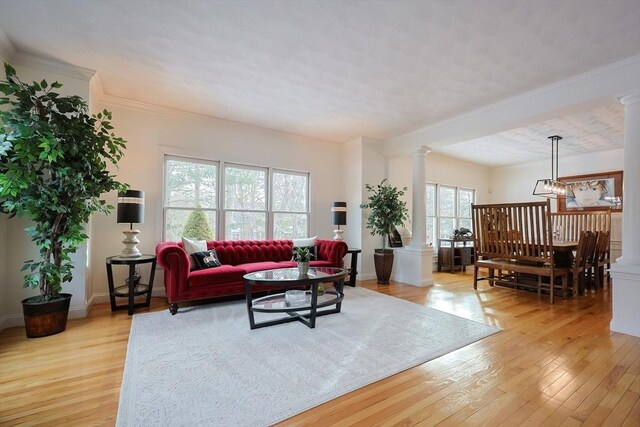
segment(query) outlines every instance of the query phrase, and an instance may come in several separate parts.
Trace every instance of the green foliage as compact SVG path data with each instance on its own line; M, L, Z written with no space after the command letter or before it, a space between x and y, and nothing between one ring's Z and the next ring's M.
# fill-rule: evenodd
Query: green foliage
M182 235L184 237L201 240L214 240L214 236L203 209L195 209L190 214L185 225Z
M107 213L113 208L100 199L101 195L113 190L126 190L126 186L116 181L107 169L107 163L116 164L122 157L126 142L112 133L111 113L106 110L90 117L86 102L78 96L61 96L53 90L63 86L58 81L49 85L45 80L28 84L21 81L12 67L5 63L6 81L0 81L0 105L6 106L0 113L2 128L0 134L0 212L27 218L36 224L25 230L39 248L40 259L26 261L22 270L26 271L25 286L39 287L42 295L49 298L59 293L63 282L71 282L73 266L70 257L88 236L84 232L84 226L93 212Z
M310 261L313 256L311 252L309 247L294 247L293 250L293 261L300 262L310 262Z
M406 202L401 199L407 190L406 186L401 190L385 183L385 178L380 184L374 187L366 183L365 187L370 194L367 203L359 205L364 209L370 209L370 211L366 226L372 235L379 235L383 236L383 248L386 248L386 236L392 232L396 226L404 225L404 221L408 220L408 211L406 207Z

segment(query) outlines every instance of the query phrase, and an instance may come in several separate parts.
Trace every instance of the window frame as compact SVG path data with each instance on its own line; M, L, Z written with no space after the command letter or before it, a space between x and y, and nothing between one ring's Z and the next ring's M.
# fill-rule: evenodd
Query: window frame
M426 241L427 244L431 243L434 248L438 248L438 240L441 239L440 234L441 230L440 223L440 219L454 219L454 229L460 228L460 219L471 219L471 217L465 217L461 216L460 207L460 191L472 192L471 202L473 205L476 201L476 189L467 187L457 186L430 182L426 182L425 186L426 222L425 227L428 231L428 220L431 218L434 222L433 242ZM440 188L445 188L454 189L454 217L440 215L440 207L441 203L440 198ZM430 186L434 188L435 199L433 202L435 216L429 214L427 194ZM470 228L472 230L473 223ZM426 235L424 239L428 239Z
M215 239L220 241L229 239L226 235L226 220L227 212L256 212L265 214L265 231L264 235L266 240L273 240L275 233L275 214L291 214L306 215L306 237L310 235L311 223L311 172L275 167L255 165L196 157L192 155L186 155L162 152L162 166L161 229L161 241L167 241L167 210L182 210L189 211L195 208L175 207L167 206L167 161L172 160L217 166L216 181L216 208L201 208L206 212L214 211L215 224L211 224L215 229ZM227 202L225 197L226 189L226 167L236 167L242 169L249 169L265 171L265 210L251 209L233 209L227 208ZM273 178L275 173L279 173L306 176L306 211L274 211L273 206Z
M220 189L221 167L221 162L219 161L165 153L163 157L162 210L162 241L166 241L167 235L167 230L166 226L168 210L176 210L191 211L196 208L190 207L170 207L167 203L167 161L173 160L194 163L198 163L208 165L214 165L217 167L216 172L216 183L217 187L216 196L216 208L201 208L206 212L215 212L214 216L216 223L214 224L215 228L215 237L218 238L220 234L220 230L218 227L220 223Z
M306 215L307 221L306 220L307 228L305 237L309 237L310 221L311 217L310 212L310 173L283 169L279 168L270 168L269 180L271 189L273 188L274 176L277 173L292 175L302 176L306 177L306 192L305 197L306 203L306 211L287 211L275 210L273 205L274 203L273 191L270 192L271 198L270 197L271 203L269 207L269 219L271 224L270 233L270 239L275 239L275 225L276 227L275 218L276 214L287 214Z

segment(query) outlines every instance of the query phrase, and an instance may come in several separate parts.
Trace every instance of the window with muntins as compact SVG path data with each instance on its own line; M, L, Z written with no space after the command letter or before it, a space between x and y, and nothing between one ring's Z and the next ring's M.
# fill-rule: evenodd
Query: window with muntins
M475 200L475 190L471 189L432 183L426 183L426 234L426 243L436 246L438 238L449 238L453 236L454 230L463 227L472 230L471 211L471 206Z
M163 207L164 240L178 241L184 236L198 239L235 240L290 239L309 237L309 173L196 159L165 155Z
M178 241L184 236L195 235L201 235L205 238L215 239L217 235L218 197L218 162L213 162L166 156L165 160L164 183L164 207L163 211L164 223L164 239Z

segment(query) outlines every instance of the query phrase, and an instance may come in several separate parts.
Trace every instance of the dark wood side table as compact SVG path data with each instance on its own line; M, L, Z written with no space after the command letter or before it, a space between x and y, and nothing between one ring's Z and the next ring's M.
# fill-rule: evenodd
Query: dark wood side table
M354 249L348 249L347 253L351 255L351 266L349 270L349 280L344 282L344 284L354 287L356 286L356 277L358 273L357 268L358 254L361 253L361 249L352 248Z
M469 238L465 238L463 239L438 239L439 245L437 271L440 272L444 268L448 268L452 274L454 273L456 268L460 267L463 272L467 271L465 266L474 264L473 253L473 244L474 240Z
M138 257L131 257L113 256L106 258L106 264L111 307L112 311L128 309L128 314L132 315L135 307L149 307L150 304L156 265L156 259L155 255L144 254ZM112 265L129 265L129 271L127 284L118 287L114 287ZM151 270L148 284L135 284L134 281L137 265L147 263L151 263ZM146 295L146 302L134 304L134 296ZM128 298L128 305L116 305L116 297Z

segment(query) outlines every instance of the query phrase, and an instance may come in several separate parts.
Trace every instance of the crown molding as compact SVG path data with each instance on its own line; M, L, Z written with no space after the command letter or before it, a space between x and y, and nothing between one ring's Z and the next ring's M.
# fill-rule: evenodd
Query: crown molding
M91 69L86 68L63 62L53 59L22 52L17 52L14 58L12 58L12 62L18 65L29 67L37 67L48 71L53 72L77 79L89 81L95 76L96 71Z
M98 72L96 72L93 78L90 83L91 85L91 89L97 97L99 101L103 99L106 95L105 96L104 88L103 86Z
M99 86L100 95L99 102L105 104L118 106L134 110L153 113L162 114L178 118L191 117L203 119L207 119L226 120L212 116L178 109L166 107L126 98L106 94L100 81Z
M0 27L0 57L2 57L8 61L16 54L16 50L9 38L4 31Z

